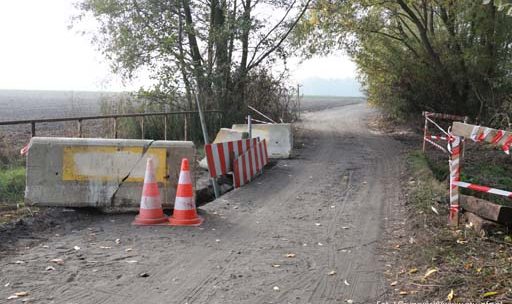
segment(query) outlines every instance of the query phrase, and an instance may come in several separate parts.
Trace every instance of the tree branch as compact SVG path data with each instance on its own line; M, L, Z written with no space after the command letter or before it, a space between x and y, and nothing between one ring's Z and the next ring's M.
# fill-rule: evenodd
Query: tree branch
M261 62L277 49L284 41L295 27L299 21L305 13L309 6L312 0L308 0L304 6L304 7L293 23L288 30L274 46L268 50L263 54L254 62L248 66L247 70L249 70L260 64Z

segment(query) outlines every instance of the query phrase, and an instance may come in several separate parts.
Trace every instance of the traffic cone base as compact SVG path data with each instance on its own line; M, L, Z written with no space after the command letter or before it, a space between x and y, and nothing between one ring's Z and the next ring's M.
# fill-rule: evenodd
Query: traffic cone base
M198 216L195 210L174 210L172 217L169 218L170 225L173 226L198 226L202 224L204 220L202 217Z
M139 214L135 218L135 219L132 223L132 225L157 225L161 224L163 225L167 225L168 218L161 211L161 210L156 209L154 210L141 210Z
M157 182L156 182L153 164L153 160L148 157L146 168L145 176L140 205L139 214L135 218L131 225L157 225L167 223L168 219L163 212L161 200Z

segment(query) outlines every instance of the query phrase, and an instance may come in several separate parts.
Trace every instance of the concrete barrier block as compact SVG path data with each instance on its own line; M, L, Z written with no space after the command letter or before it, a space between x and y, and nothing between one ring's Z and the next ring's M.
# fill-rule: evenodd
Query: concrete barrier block
M293 146L293 140L292 125L287 123L281 123L279 124L252 124L252 137L260 137L260 139L267 139L268 147L269 158L287 158L291 157ZM231 127L234 130L242 131L248 128L247 124L236 124Z
M227 128L221 128L217 134L215 139L212 143L218 143L223 142L234 141L248 138L248 133L247 129L243 130L234 130Z
M108 212L138 210L139 206L147 158L151 156L155 160L156 177L160 190L164 207L171 207L174 203L175 195L179 174L181 159L185 157L194 162L195 158L195 148L193 142L112 139L59 138L46 137L34 137L31 142L31 146L27 159L27 175L25 195L25 199L28 204L43 206L82 207L96 207Z

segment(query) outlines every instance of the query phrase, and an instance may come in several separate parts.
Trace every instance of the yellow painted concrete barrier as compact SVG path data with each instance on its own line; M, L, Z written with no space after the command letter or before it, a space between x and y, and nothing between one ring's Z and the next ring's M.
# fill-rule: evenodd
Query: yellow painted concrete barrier
M153 157L156 170L156 178L160 188L164 207L169 207L173 205L179 174L181 160L184 156L194 163L195 157L195 148L192 142L113 139L101 139L34 137L31 141L27 162L27 177L25 199L28 204L43 206L82 207L97 207L108 212L137 210L140 203L146 161L148 157Z

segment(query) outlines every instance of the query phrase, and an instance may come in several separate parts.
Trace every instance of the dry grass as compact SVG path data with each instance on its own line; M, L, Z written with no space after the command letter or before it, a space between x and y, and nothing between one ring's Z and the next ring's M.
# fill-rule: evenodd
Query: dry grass
M445 301L453 289L453 302L457 303L472 301L496 301L510 304L512 300L512 243L506 227L493 233L488 238L481 238L469 227L463 224L456 230L447 226L447 206L444 198L447 192L447 184L437 180L427 160L420 151L414 151L409 154L408 163L408 179L404 180L404 186L407 190L408 201L407 208L408 217L403 228L403 237L393 243L392 250L396 252L396 257L386 273L393 290L393 298L408 301ZM436 270L426 277L428 270ZM433 207L440 214L436 214Z

